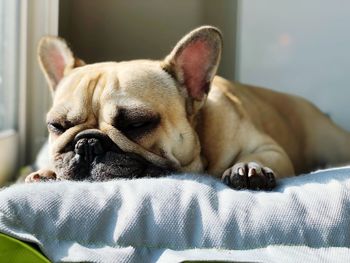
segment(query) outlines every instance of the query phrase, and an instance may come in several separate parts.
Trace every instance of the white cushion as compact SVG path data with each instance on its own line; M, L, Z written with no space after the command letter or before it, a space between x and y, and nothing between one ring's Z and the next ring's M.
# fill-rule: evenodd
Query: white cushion
M60 182L16 185L0 190L0 232L7 234L20 239L37 243L45 254L53 261L72 262L84 261L95 262L178 262L182 260L222 260L280 262L283 255L283 262L296 262L296 256L304 262L319 262L323 260L333 262L345 262L349 259L350 235L350 168L346 168L321 171L313 174L280 180L277 188L273 192L253 191L238 191L230 189L217 180L207 176L179 175L155 179L116 180L100 183L76 182Z

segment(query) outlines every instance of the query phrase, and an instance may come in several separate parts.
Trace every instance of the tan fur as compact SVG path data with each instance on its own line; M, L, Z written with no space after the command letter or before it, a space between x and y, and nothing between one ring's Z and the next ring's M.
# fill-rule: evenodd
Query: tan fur
M259 161L276 171L278 176L281 177L298 174L322 167L343 164L350 161L350 137L348 133L335 125L332 121L309 102L302 98L266 89L230 82L220 77L216 77L203 112L204 123L200 124L202 145L205 145L204 154L208 159L208 171L219 176L226 168L236 162L245 161ZM280 152L280 156L275 155L270 158L263 158L272 154L267 151L258 152L263 147L270 148L268 145ZM226 143L232 140L232 144Z
M151 162L161 166L170 166L181 172L205 172L220 177L229 168L238 163L248 163L255 162L264 167L270 167L277 177L289 176L312 170L325 165L337 165L350 160L350 135L342 130L310 103L301 98L265 89L230 82L218 76L213 79L219 62L221 47L217 29L200 28L186 36L175 48L165 61L138 60L125 62L110 62L87 65L80 63L78 68L66 70L64 77L54 88L54 104L47 116L48 122L62 122L69 121L73 126L59 136L51 134L50 138L52 159L57 158L67 144L80 132L87 129L96 129L108 135L123 151L136 153ZM184 76L180 69L172 65L176 62L176 55L192 41L204 36L206 38L216 38L210 48L217 49L208 76L208 81L213 81L209 94L201 99L190 99L181 82ZM112 125L121 108L136 109L159 115L161 120L160 126L150 133L137 140L130 140ZM50 85L53 86L43 62L42 64ZM175 81L174 76L178 78L179 82Z

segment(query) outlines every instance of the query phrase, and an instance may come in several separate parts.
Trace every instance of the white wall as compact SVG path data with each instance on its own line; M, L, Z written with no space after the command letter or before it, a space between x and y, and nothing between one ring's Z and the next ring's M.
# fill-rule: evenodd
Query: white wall
M349 103L350 91L350 1L342 0L325 1L313 0L304 1L300 0L281 1L277 0L245 0L239 2L240 23L239 21L237 77L239 81L262 86L301 95L313 101L325 112L330 114L333 119L344 127L350 130L350 107Z

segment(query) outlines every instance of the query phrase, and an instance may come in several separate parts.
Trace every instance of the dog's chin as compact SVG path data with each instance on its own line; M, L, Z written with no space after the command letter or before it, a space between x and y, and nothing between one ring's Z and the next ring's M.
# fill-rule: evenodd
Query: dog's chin
M55 170L57 179L74 180L104 181L116 178L129 178L152 177L157 177L166 175L171 173L172 169L157 166L134 154L130 153L120 153L109 151L101 155L94 157L93 160L88 160L72 151L67 152L59 155L55 158Z

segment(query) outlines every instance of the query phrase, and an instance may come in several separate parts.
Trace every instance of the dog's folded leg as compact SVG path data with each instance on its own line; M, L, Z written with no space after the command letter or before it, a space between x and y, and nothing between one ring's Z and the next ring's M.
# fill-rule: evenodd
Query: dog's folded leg
M279 178L292 175L295 173L291 161L285 152L278 145L271 144L273 145L264 145L258 148L254 152L239 159L238 162L224 172L222 176L222 181L229 186L235 189L267 190L273 189L276 185L276 178Z
M56 180L56 174L52 171L48 169L41 169L28 175L25 179L25 183L39 182L46 181Z

